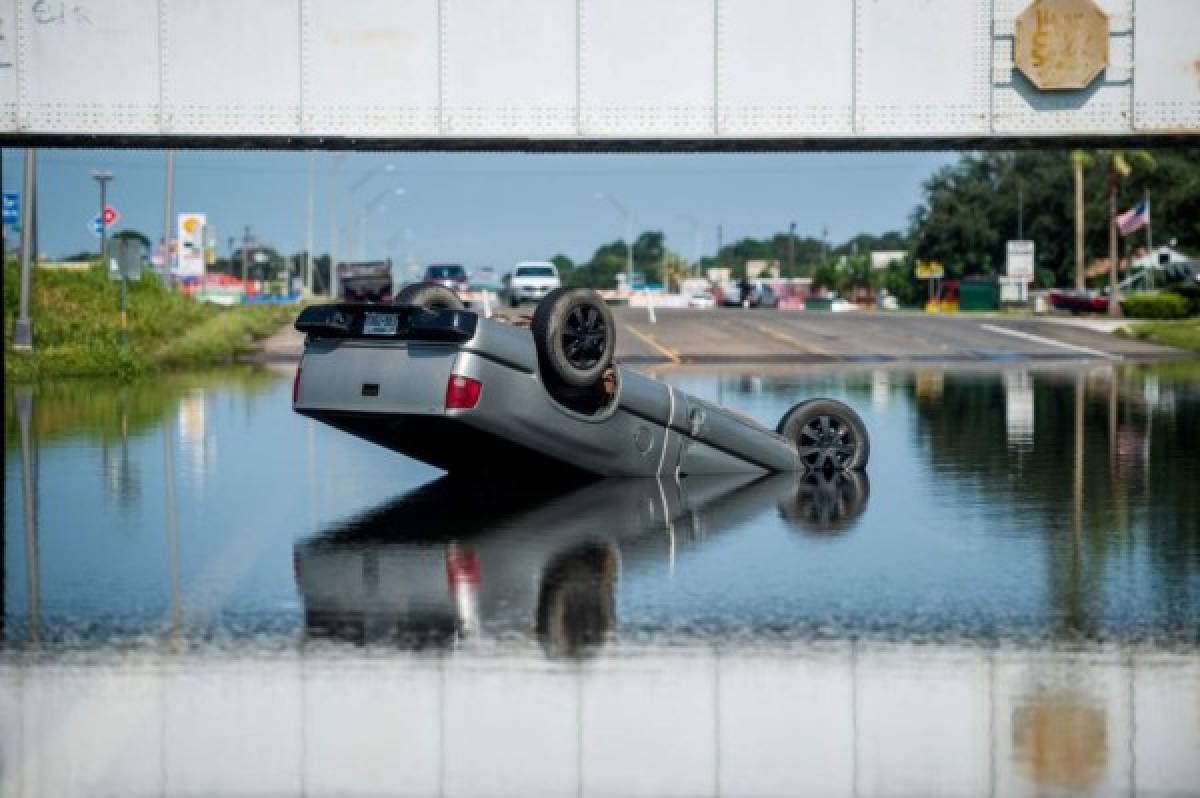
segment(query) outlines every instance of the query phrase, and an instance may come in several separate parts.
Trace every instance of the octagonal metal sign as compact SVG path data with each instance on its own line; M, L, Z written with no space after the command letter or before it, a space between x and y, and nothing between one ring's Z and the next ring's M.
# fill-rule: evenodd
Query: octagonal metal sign
M1109 18L1092 0L1035 0L1015 19L1015 64L1039 90L1076 90L1086 88L1108 65L1109 45L1108 40Z

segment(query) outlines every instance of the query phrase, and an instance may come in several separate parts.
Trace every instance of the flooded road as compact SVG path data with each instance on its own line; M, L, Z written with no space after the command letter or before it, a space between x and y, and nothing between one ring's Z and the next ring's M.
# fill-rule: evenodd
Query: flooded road
M0 795L183 793L670 795L1127 793L1190 794L1200 782L1200 375L1197 363L1089 364L904 369L779 367L756 376L676 367L659 373L674 385L772 424L797 400L823 394L854 405L872 433L872 462L865 477L605 481L567 489L510 486L499 463L492 483L464 482L292 414L289 373L234 371L123 386L74 383L7 389L0 694Z

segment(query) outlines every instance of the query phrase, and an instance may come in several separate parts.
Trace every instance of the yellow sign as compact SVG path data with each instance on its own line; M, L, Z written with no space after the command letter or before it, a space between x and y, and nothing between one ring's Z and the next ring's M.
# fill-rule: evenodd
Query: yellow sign
M940 279L944 277L944 268L942 262L932 261L916 261L915 273L916 279Z
M1085 88L1108 66L1109 48L1109 21L1107 15L1096 6L1094 0L1035 0L1015 19L1015 65L1040 90L1076 90Z

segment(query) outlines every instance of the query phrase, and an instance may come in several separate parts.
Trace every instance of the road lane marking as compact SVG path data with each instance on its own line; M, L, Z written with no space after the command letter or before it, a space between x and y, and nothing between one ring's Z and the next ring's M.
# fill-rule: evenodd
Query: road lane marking
M762 324L751 325L764 334L768 336L797 348L806 353L811 354L828 355L829 351L819 347L802 341L786 333L771 328Z
M637 338L647 345L661 354L674 364L678 364L682 362L678 353L658 343L653 337L646 333L640 331L631 325L627 324L624 327Z
M1068 343L1030 333L989 324L981 324L980 328L994 332L1019 338L1046 345L1053 346L1111 360L1122 360L1123 356L1087 347Z

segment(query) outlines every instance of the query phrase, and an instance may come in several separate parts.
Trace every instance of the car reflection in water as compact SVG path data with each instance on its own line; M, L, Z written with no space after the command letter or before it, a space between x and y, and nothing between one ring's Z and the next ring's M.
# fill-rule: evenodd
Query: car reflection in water
M687 478L683 480L608 479L563 492L535 491L445 477L297 545L294 552L296 578L304 606L306 635L358 642L392 642L408 647L442 646L481 638L521 638L534 633L550 656L576 656L598 647L614 637L616 593L621 567L648 560L674 559L678 547L692 546L772 510L806 535L831 536L849 531L866 506L870 488L864 472Z

